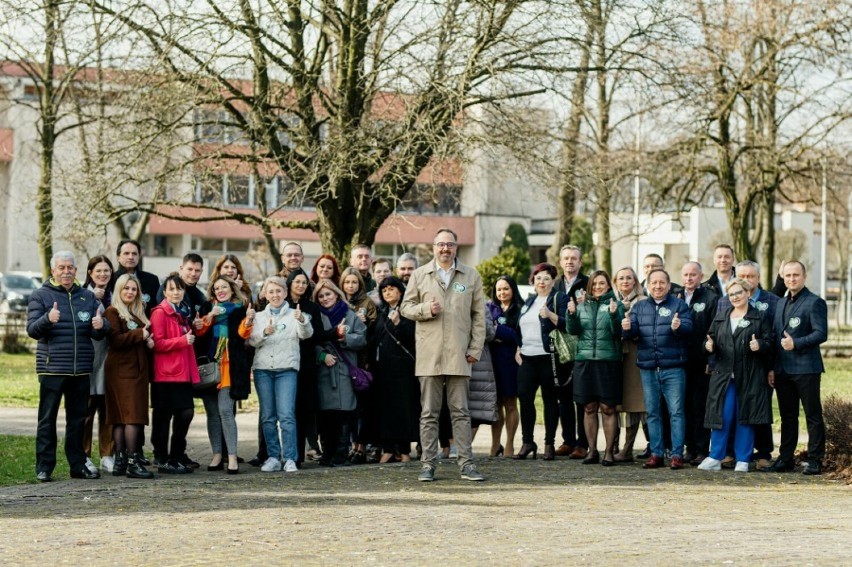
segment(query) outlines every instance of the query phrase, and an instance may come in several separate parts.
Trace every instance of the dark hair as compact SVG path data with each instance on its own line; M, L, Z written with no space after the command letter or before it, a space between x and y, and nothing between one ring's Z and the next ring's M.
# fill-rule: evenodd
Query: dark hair
M595 278L602 276L604 277L611 291L613 288L612 281L610 277L606 271L602 270L596 270L588 276L588 282L586 291L589 297L593 297L592 289Z
M286 279L287 300L289 305L294 306L298 303L300 303L304 300L310 300L312 293L313 283L304 270L300 268L289 273ZM298 302L293 301L292 286L294 279L300 275L305 277L308 285L304 294L300 298Z
M113 265L111 261L107 256L103 255L98 255L93 257L89 260L88 265L86 271L86 277L84 282L83 287L87 287L93 283L90 273L98 263L107 263L111 272L111 277L115 271Z
M184 255L182 260L182 264L191 263L198 263L203 266L204 262L203 258L197 253L190 252Z
M116 249L116 257L120 256L121 251L122 247L126 244L131 244L135 246L140 257L142 253L141 250L141 246L138 241L130 239L123 239L120 240Z
M506 318L506 325L510 327L514 328L520 315L520 310L524 302L517 285L514 279L508 275L502 275L497 278L491 291L492 303L502 309L502 305L496 296L496 283L500 281L504 281L509 285L512 292L512 298L509 307L503 311Z
M185 290L187 287L185 283L180 276L179 272L172 272L163 280L163 289L164 293L167 289L169 281L174 284L176 288Z
M321 254L318 258L311 270L309 281L316 283L320 280L317 274L317 266L320 260L326 259L331 261L333 266L332 281L339 284L341 272L339 264L335 257L329 254Z
M533 285L534 277L540 272L545 271L555 280L557 276L557 271L556 267L551 264L545 262L537 264L533 269L529 278L529 284Z
M668 283L672 282L671 281L670 275L663 269L654 269L649 273L646 281L649 283L650 279L653 274L658 272L663 273L666 277Z
M378 286L379 297L383 306L387 307L389 304L385 300L382 293L385 288L389 287L393 287L399 290L401 296L405 294L405 285L397 276L387 276ZM400 301L403 299L400 296Z

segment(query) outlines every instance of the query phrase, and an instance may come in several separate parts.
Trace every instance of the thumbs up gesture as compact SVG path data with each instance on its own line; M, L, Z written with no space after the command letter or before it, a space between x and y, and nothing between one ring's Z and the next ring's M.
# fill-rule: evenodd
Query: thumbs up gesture
M784 350L788 351L792 351L795 347L793 339L787 331L784 331L783 336L781 340L781 345Z
M430 305L430 309L432 316L436 316L440 313L441 309L441 305L440 304L435 297L432 297Z
M185 336L188 345L193 345L196 337L192 334L192 331L188 331Z
M102 308L99 306L94 317L92 319L92 328L96 330L101 330L103 327Z
M631 327L630 315L625 314L625 316L622 320L622 329L625 331L630 331Z
M250 325L253 323L256 313L255 309L250 305L249 305L246 310L246 314L247 324Z
M753 334L749 343L750 350L753 352L757 352L759 350L760 346L755 334Z
M615 314L617 310L617 304L614 299L611 299L610 302L609 306L609 310L610 314Z
M297 302L294 313L294 317L297 321L301 323L304 322L304 315L303 315L299 305Z
M275 328L273 318L270 313L270 315L268 318L266 327L265 327L263 332L265 336L269 336L275 332Z
M681 323L679 316L677 312L675 312L675 313L672 320L671 326L672 330L676 330L680 327Z
M567 310L570 315L574 315L576 312L576 305L572 298L570 301L569 299Z
M54 302L52 309L48 313L48 318L51 323L55 324L59 321L60 317L60 312L58 308L58 303Z
M712 353L714 349L714 342L710 335L706 335L705 348L707 351Z
M203 327L204 323L203 319L199 316L198 312L196 310L196 314L195 317L193 321L193 326L196 330L200 330Z

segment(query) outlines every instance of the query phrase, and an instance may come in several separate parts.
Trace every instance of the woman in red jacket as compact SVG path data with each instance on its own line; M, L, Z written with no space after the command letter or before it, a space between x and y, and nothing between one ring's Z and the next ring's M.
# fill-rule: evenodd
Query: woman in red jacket
M151 311L151 334L154 341L152 398L152 442L158 462L158 472L168 474L182 474L191 473L193 469L185 466L178 461L186 451L186 436L194 415L193 384L200 381L193 346L195 339L192 329L189 312L182 312L181 303L187 286L176 272L169 275L164 282L164 300ZM171 447L167 451L170 422L172 429Z

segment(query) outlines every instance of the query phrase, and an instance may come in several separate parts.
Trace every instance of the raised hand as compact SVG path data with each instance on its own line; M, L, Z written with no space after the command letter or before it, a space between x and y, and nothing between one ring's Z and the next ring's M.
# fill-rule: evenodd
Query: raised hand
M95 296L98 300L102 300L105 294L105 288L97 287L96 287L92 290Z
M58 303L54 302L52 309L48 312L48 318L51 323L55 324L59 321L60 317L60 312L58 308Z
M712 353L714 349L714 342L710 335L706 335L705 348L707 351Z
M434 296L431 300L430 307L431 315L436 316L440 313L442 308L440 304Z
M622 320L622 329L625 331L630 331L631 327L631 323L629 315L625 314L625 316Z
M586 298L586 292L583 290L578 290L575 295L576 295L576 300L578 304L583 304Z
M576 305L574 301L573 300L569 300L567 310L570 315L574 315L576 312Z
M389 312L388 317L390 321L391 321L394 326L398 325L400 321L400 317L399 313L396 309L393 309Z
M609 310L610 314L615 314L617 311L617 304L615 300L611 298L609 306Z
M677 312L675 312L675 313L672 320L671 326L672 330L676 330L680 327L681 323L679 316Z
M785 332L784 330L783 337L781 340L781 345L784 350L790 351L794 350L795 347L793 339L786 330Z
M98 330L103 329L103 321L101 307L99 306L96 311L95 315L91 321L93 329Z
M754 352L758 351L760 347L759 343L757 340L755 335L753 334L751 339L749 343L750 350Z
M196 337L193 335L192 331L188 331L185 336L188 345L193 345Z
M271 335L275 332L274 321L273 323L273 318L270 316L267 321L267 325L264 329L264 335L267 336Z
M252 324L254 320L256 313L255 309L250 305L249 305L246 310L246 317L248 324Z
M294 317L297 321L301 323L304 322L304 315L303 315L299 305L297 302L294 313Z
M199 315L197 311L195 317L193 321L193 326L196 330L200 330L204 325L204 321Z
M154 341L152 337L150 337L146 340L146 344L149 349L153 349L155 345Z

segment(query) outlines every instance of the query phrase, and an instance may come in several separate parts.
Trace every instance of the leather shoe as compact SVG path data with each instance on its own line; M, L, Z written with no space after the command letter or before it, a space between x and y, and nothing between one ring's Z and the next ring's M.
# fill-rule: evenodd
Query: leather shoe
M721 467L727 469L733 469L736 464L736 459L732 456L725 456L721 461Z
M646 446L645 450L637 455L636 454L636 458L644 460L650 458L652 455L650 447L650 445L646 445Z
M587 449L578 446L573 449L569 456L569 459L585 459L588 453Z
M771 460L765 459L758 459L755 466L756 470L760 471L764 469L768 469L772 464Z
M547 461L551 461L555 459L555 450L553 445L549 444L545 444L543 460Z
M670 459L670 469L675 470L679 470L684 468L684 462L682 457L675 456Z
M791 462L785 461L779 457L771 466L766 469L759 469L763 472L769 472L773 473L780 472L790 472L794 470L794 464Z
M660 468L664 466L664 461L662 457L655 455L651 455L647 461L643 465L643 469L651 469Z
M51 475L52 474L46 471L39 471L37 474L37 479L38 481L43 483L47 482L51 482L53 480Z
M86 480L96 479L100 478L100 473L96 471L92 471L83 466L78 469L70 472L70 477L77 479L88 479Z
M557 448L555 452L556 456L569 456L572 451L572 447L564 442Z
M807 461L804 466L802 474L807 475L820 475L822 471L820 461Z
M583 458L582 464L587 465L594 464L598 464L600 461L600 456L598 452L590 453L584 460Z
M697 466L701 464L706 457L706 455L700 454L698 454L692 459L688 461L690 465L694 466L698 467Z

